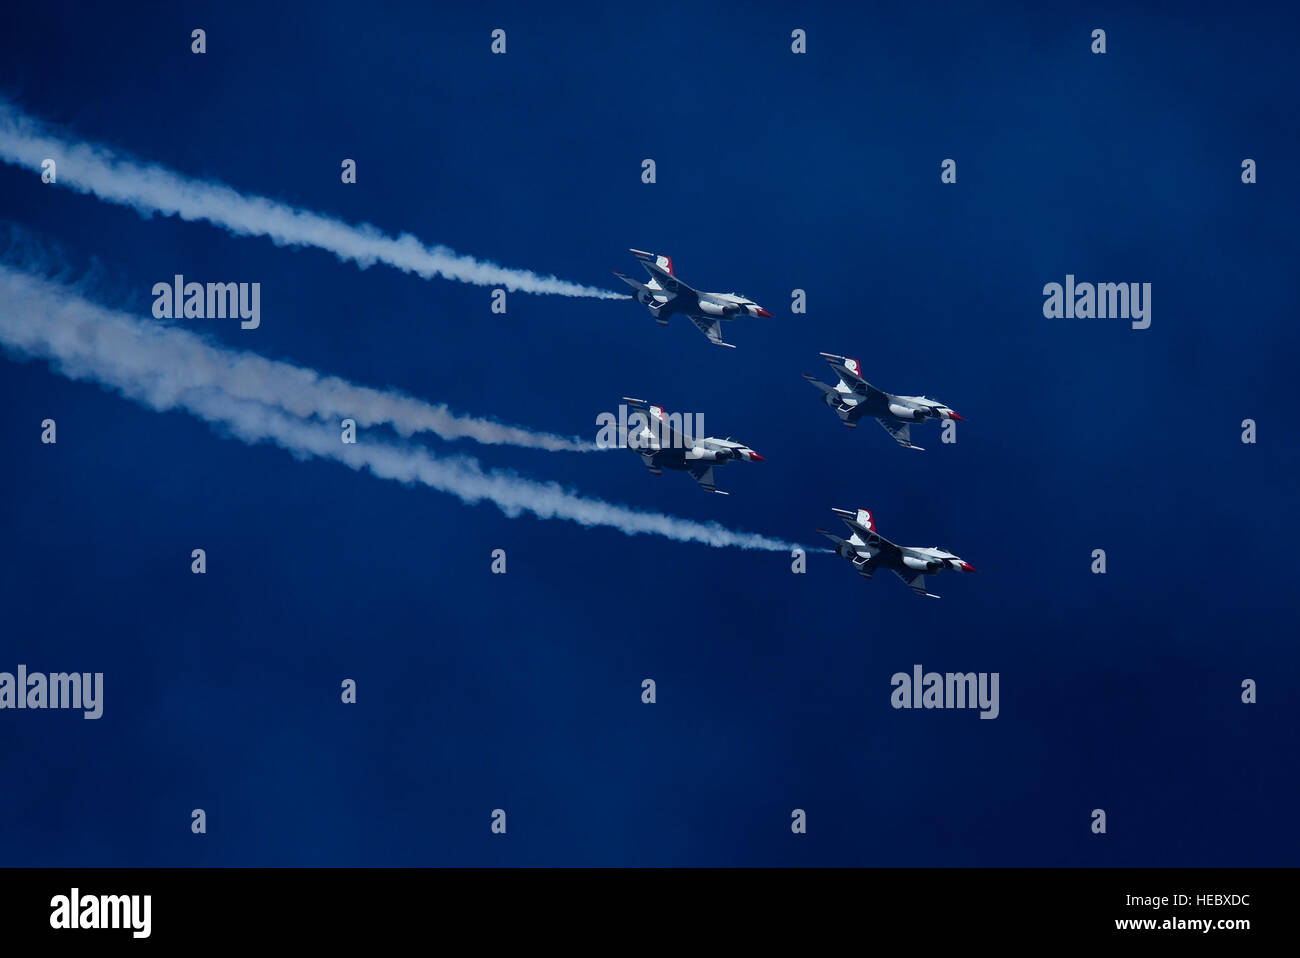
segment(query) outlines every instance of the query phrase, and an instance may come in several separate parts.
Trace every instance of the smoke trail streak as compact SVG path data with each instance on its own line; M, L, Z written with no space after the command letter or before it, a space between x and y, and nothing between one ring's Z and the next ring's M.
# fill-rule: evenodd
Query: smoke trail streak
M159 324L138 324L133 317L84 301L78 306L86 315L96 317L99 337L121 341L118 352L123 371L137 377L164 377L171 371L180 376L166 388L198 388L219 382L229 395L281 408L292 415L334 421L351 417L361 429L385 423L405 438L425 431L445 440L469 439L487 445L505 445L554 451L593 451L600 448L595 442L531 430L485 418L454 413L443 404L426 402L394 390L381 390L358 385L286 362L271 360L250 352L214 347L198 333ZM0 270L6 269L4 259L38 268L45 254L24 249L21 241L0 258ZM160 336L156 352L130 350L129 343L151 331ZM165 347L165 362L160 366L151 365ZM14 283L23 279L23 273L8 269Z
M356 225L262 197L244 195L225 185L191 179L154 165L137 162L96 145L66 141L7 102L0 100L0 160L39 172L44 158L56 160L56 184L149 214L175 215L186 221L204 220L235 234L265 236L277 245L318 247L365 268L378 261L423 278L439 277L477 285L498 286L513 291L602 299L630 299L626 295L475 259L440 245L428 246L410 233L393 237L368 224Z
M299 417L281 404L261 402L262 388L247 388L253 371L274 372L276 365L242 367L232 364L225 349L206 343L192 334L103 309L63 286L0 265L0 345L16 354L44 359L69 378L96 382L157 411L181 408L249 443L270 442L298 456L331 459L382 478L419 484L456 496L467 504L491 502L512 518L524 513L616 529L629 535L650 534L723 548L787 551L800 547L761 535L731 531L721 526L641 511L579 495L555 483L530 480L502 470L485 471L473 458L439 459L421 447L367 441L344 445L335 426ZM327 417L304 401L297 409L322 420Z

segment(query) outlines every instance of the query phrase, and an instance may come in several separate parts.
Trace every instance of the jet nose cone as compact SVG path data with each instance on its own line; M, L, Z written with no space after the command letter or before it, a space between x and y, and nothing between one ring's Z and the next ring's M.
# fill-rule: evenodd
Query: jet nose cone
M756 315L759 317L771 318L771 313L765 309L760 307L756 307Z
M752 450L747 450L748 460L755 461L764 461L765 457Z
M964 417L949 409L947 414L949 418L954 420L961 421L965 421Z
M968 572L972 572L976 571L975 567L965 561L961 561L960 565L963 571Z

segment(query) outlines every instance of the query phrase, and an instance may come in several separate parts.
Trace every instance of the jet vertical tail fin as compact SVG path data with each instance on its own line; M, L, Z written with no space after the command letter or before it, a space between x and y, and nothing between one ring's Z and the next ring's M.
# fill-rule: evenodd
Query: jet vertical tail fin
M669 275L674 275L673 265L670 257L663 255L650 253L634 249L629 250L644 264L653 265L663 272Z
M820 354L839 378L842 384L852 393L878 401L888 401L890 395L862 379L861 365L857 359L824 352Z
M876 531L873 517L869 510L864 508L860 508L855 511L836 508L832 508L832 511L844 519L853 521L859 526L872 532Z

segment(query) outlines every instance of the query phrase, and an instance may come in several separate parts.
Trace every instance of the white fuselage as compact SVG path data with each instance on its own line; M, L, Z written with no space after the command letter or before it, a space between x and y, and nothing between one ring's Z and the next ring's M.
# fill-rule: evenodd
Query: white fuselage
M827 404L855 408L862 404L866 406L865 413L876 417L886 415L904 422L920 422L932 419L944 419L955 418L951 409L938 401L927 397L915 396L899 396L882 393L883 399L863 398L841 380L834 387L835 397L826 396Z

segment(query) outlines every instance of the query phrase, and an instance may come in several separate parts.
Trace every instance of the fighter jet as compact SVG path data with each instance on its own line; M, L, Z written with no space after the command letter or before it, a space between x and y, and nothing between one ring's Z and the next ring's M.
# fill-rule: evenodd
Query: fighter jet
M643 400L624 397L624 402L639 411L645 422L637 428L630 427L627 436L627 447L637 451L652 474L661 475L664 468L686 471L707 491L728 495L715 487L713 470L715 466L724 466L733 461L763 461L764 457L733 438L696 438L675 428L673 420L682 418L675 415L666 416L662 407L649 405Z
M631 249L649 275L650 280L646 285L614 269L614 274L636 290L635 299L647 307L660 325L667 325L669 317L674 314L686 315L715 345L734 347L723 340L721 332L721 320L731 320L740 316L771 317L770 313L739 293L713 293L697 291L676 278L670 257Z
M926 589L925 574L951 569L974 572L974 567L950 552L933 547L901 547L877 534L871 512L862 508L856 512L834 508L833 512L839 516L851 532L850 538L845 540L823 529L816 529L833 542L838 555L851 560L861 575L869 579L878 569L890 569L918 596L940 598Z
M859 420L865 416L874 417L902 447L923 451L910 440L910 424L931 419L947 419L963 421L963 417L936 400L920 396L898 396L881 391L862 379L858 360L827 353L820 353L839 378L839 382L832 387L805 373L803 377L822 392L822 401L836 411L845 426L855 429Z

